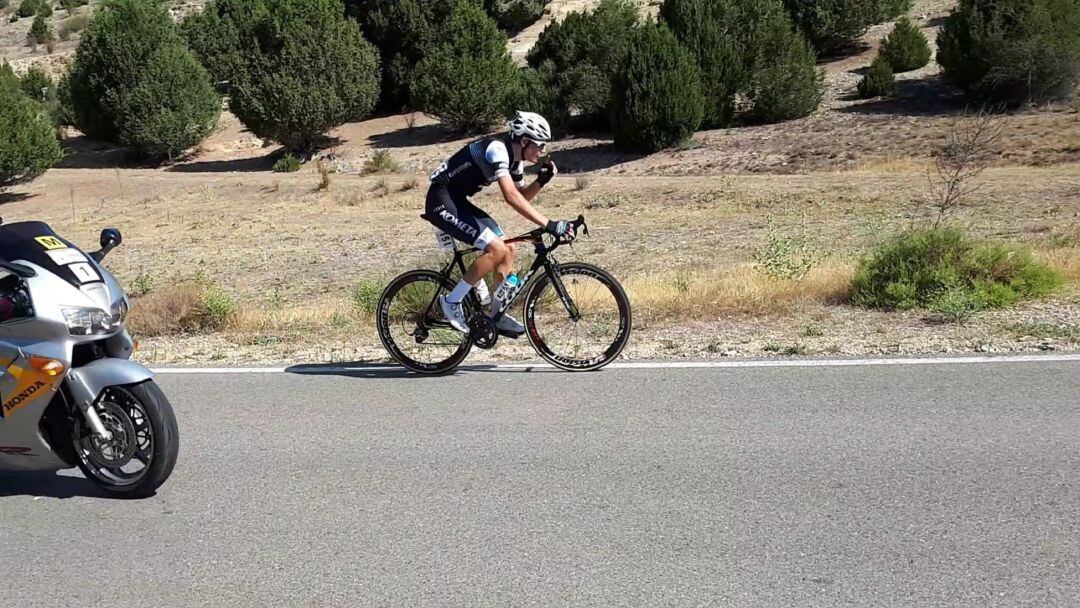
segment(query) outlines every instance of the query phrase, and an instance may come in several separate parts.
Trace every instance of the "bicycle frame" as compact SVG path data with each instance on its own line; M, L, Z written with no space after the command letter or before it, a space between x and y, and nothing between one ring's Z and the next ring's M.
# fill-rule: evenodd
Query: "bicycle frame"
M530 269L523 277L515 293L491 319L497 323L527 289L528 285L538 270L543 268L551 278L557 294L572 320L577 321L581 318L579 310L570 297L559 276L558 269L558 262L551 258L550 254L563 244L569 244L573 241L556 238L550 246L544 242L544 230L537 229L507 240L507 244L529 243L533 245L536 256ZM460 249L455 242L454 256L442 269L440 274L448 279L456 266L463 277L467 270L464 260L465 256L481 252L475 247ZM573 222L575 232L580 228L585 236L589 235L583 215ZM439 296L437 289L425 313L425 319L431 318ZM481 301L471 290L468 297L477 311L481 310ZM449 326L449 322L437 322L437 327Z

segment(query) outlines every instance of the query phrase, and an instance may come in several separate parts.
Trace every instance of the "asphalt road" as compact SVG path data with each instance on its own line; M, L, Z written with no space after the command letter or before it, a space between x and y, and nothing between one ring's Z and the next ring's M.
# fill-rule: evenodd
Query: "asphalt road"
M1080 605L1080 362L967 365L807 368L610 370L593 374L476 370L438 379L400 377L396 372L343 375L239 374L158 377L178 412L183 447L175 474L156 497L139 502L101 499L84 479L32 476L0 477L0 607L266 606L870 606L1075 607Z

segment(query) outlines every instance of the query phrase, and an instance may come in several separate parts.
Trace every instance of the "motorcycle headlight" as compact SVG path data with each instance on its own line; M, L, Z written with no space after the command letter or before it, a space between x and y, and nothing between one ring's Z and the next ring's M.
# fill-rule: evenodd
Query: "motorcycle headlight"
M114 327L111 315L103 310L94 308L64 308L63 313L70 334L78 336L105 334L110 333Z

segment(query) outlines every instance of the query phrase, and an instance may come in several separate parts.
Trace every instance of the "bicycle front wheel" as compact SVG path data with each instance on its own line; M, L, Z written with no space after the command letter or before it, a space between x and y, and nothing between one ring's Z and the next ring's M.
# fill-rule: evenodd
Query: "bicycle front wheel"
M396 361L411 371L423 374L443 374L454 370L468 354L472 345L468 336L453 329L443 315L436 299L440 293L448 293L454 288L450 280L433 271L415 270L399 276L388 285L381 297L377 311L378 332L383 346ZM471 316L471 297L466 302L466 313Z
M581 263L568 263L559 266L555 277L548 272L538 278L525 299L525 318L526 332L533 346L541 357L556 367L570 371L585 371L600 369L617 358L628 342L631 328L631 308L625 291L615 278L607 272L593 265Z

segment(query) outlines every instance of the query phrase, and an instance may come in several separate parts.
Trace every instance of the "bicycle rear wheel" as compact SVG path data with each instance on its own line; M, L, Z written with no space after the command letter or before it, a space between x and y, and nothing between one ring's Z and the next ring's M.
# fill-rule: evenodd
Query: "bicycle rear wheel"
M471 350L472 342L468 336L452 328L444 317L436 299L440 293L449 293L453 288L451 281L434 271L414 270L395 278L386 288L380 299L377 311L377 323L380 340L390 355L399 363L408 369L417 373L434 375L447 373L456 368ZM472 315L472 298L466 298L465 305L467 319Z
M557 277L546 273L539 278L527 294L524 307L526 331L530 341L540 356L551 364L568 371L587 371L601 368L617 358L629 340L631 324L631 311L628 298L622 287L612 275L593 265L581 263L568 263L559 266Z

